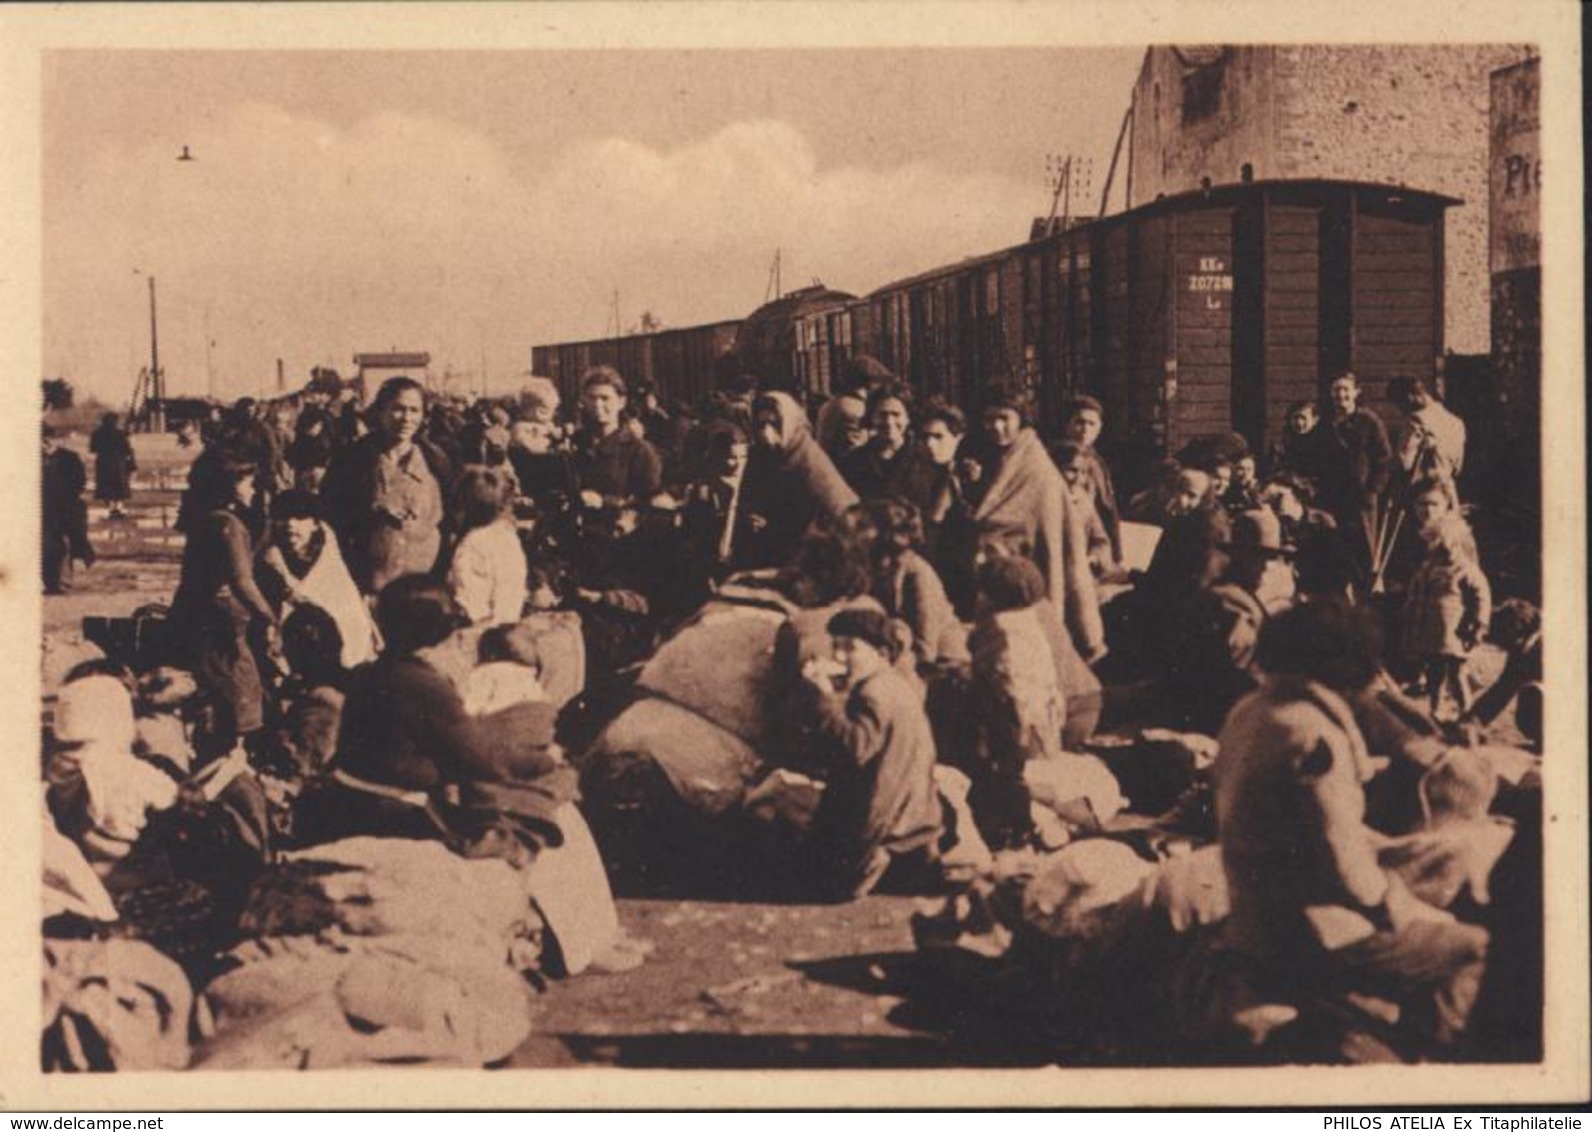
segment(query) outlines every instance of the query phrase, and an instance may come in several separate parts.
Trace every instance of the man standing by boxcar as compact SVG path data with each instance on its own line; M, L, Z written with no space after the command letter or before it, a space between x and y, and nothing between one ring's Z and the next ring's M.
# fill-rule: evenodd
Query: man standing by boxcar
M1322 503L1335 517L1355 548L1366 579L1374 583L1383 535L1383 505L1392 465L1392 452L1385 426L1376 414L1360 406L1361 389L1356 375L1346 370L1333 381L1330 392L1332 414L1329 429L1331 459L1322 484Z

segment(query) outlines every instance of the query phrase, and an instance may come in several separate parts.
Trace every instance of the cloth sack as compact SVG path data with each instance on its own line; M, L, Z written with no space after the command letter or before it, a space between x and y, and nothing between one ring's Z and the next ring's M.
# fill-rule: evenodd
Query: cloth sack
M240 965L212 982L203 995L214 1020L214 1033L196 1052L195 1067L220 1070L341 1068L383 1064L477 1067L503 1059L530 1034L531 1000L524 980L503 961L456 945L445 937L414 934L374 939L350 939L334 935L274 938L248 944L231 954Z
M180 966L148 944L131 940L48 940L44 943L44 993L42 1063L45 1072L185 1069L190 1061L190 1026L194 1020L194 994Z
M733 730L719 725L707 717L669 700L649 696L630 705L601 732L583 760L583 772L601 777L604 766L623 757L642 756L656 763L680 798L692 809L714 816L725 813L741 805L748 787L764 767L763 759Z

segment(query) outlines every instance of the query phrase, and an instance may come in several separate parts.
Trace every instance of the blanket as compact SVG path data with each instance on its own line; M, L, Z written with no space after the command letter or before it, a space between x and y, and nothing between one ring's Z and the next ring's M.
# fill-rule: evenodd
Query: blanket
M981 540L1023 549L1032 557L1046 578L1048 594L1061 611L1079 652L1088 660L1100 655L1104 648L1104 632L1095 582L1089 564L1086 516L1071 505L1062 479L1035 432L1025 429L1006 453L973 515Z

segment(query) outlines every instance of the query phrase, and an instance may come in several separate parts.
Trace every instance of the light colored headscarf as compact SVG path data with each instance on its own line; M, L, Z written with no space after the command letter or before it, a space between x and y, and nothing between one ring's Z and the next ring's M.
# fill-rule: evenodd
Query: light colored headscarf
M124 854L145 826L149 812L170 808L177 801L177 782L134 754L133 746L137 731L131 697L123 683L109 675L96 675L67 684L61 691L55 717L55 736L63 757L77 762L86 788L89 818L94 827L94 847L111 856Z

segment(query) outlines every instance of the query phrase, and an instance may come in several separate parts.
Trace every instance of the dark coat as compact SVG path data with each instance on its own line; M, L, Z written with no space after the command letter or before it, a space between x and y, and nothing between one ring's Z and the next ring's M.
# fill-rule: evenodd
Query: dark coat
M1332 464L1321 485L1324 494L1323 505L1337 513L1339 518L1359 513L1386 488L1391 473L1392 453L1386 429L1380 418L1368 410L1358 409L1346 418L1326 426L1333 441Z
M107 502L123 502L131 497L131 475L136 469L136 460L127 435L118 427L102 424L91 437L90 448L95 457L95 494L97 499Z
M445 675L418 655L386 655L352 673L343 709L336 767L362 780L406 791L430 792L471 780L507 778L509 769L499 758L482 724L467 713L459 693Z
M253 545L245 520L231 510L217 509L192 518L187 534L179 584L172 602L170 619L184 663L193 670L202 688L231 708L236 729L242 734L257 730L263 725L264 685L254 653L254 626L275 620L273 610L253 579Z
M924 516L931 512L944 477L919 447L909 442L892 456L887 456L876 439L842 456L837 462L837 468L863 501L894 497L913 504Z
M574 463L575 477L580 491L595 491L615 506L647 501L659 492L662 481L662 463L657 450L647 441L638 437L627 428L622 427L605 437L583 436L578 439Z
M69 532L81 521L84 509L81 495L86 485L87 476L83 460L74 452L60 447L44 459L42 473L42 493L43 523L47 533Z
M1274 474L1287 473L1299 476L1309 481L1319 492L1331 490L1330 480L1341 460L1336 451L1336 442L1327 424L1319 422L1310 432L1303 434L1285 433L1272 454L1270 472Z
M315 469L325 469L331 462L336 442L336 421L323 409L312 406L304 410L298 419L294 438L288 447L286 455L293 468L301 473Z
M1095 506L1102 526L1110 542L1113 560L1120 563L1122 557L1121 534L1121 513L1110 468L1097 449L1091 448L1086 450L1087 472L1092 487Z

